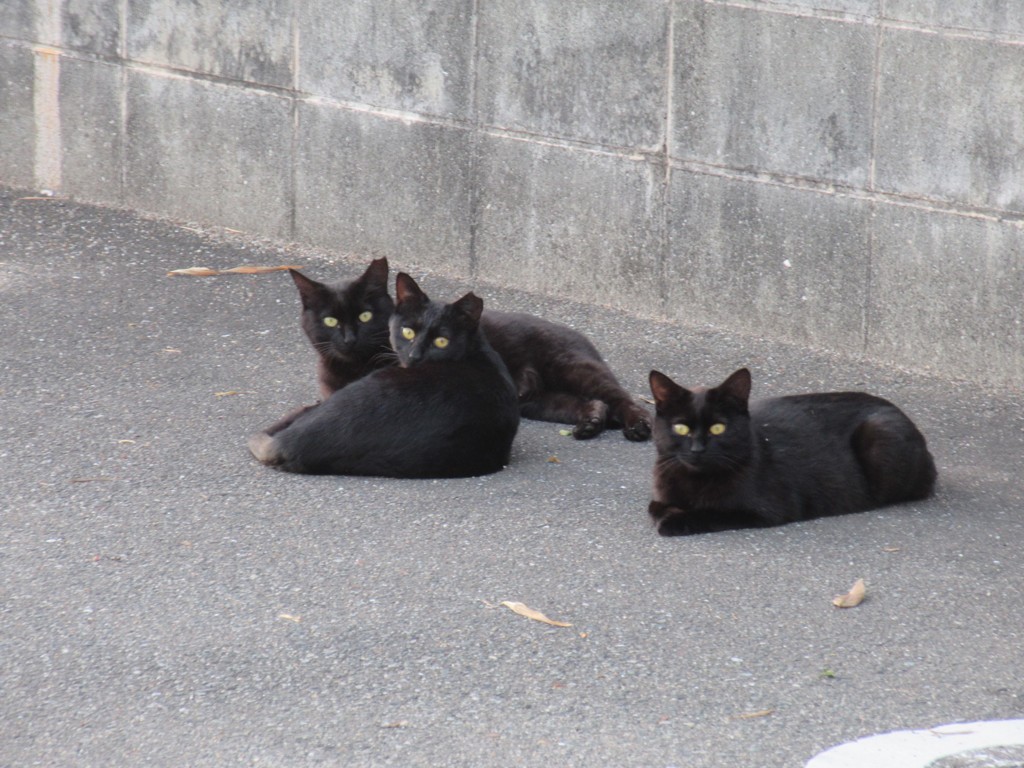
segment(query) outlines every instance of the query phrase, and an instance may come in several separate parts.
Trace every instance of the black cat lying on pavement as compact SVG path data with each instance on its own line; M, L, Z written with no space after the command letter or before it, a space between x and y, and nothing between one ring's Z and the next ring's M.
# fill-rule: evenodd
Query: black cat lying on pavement
M886 400L860 392L821 393L772 398L749 403L751 376L743 367L715 388L684 389L659 371L650 372L651 389L656 403L654 488L649 510L660 534L670 536L740 528L773 526L795 521L867 510L895 503L924 499L932 494L937 472L922 434L903 412Z
M377 369L335 391L323 402L297 410L249 440L249 449L259 461L288 471L316 474L373 475L396 477L463 477L493 473L505 467L520 420L516 390L504 364L478 328L484 302L471 293L448 305L432 302L409 275L399 273L396 283L397 304L390 319L390 337L399 365Z

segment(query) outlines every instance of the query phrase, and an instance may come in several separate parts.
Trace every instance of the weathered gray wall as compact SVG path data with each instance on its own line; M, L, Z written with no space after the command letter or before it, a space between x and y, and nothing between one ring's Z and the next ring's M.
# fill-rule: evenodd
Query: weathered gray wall
M276 237L297 240L598 302L690 323L707 323L998 384L1024 385L1024 12L1018 0L674 0L4 0L0 5L0 181Z

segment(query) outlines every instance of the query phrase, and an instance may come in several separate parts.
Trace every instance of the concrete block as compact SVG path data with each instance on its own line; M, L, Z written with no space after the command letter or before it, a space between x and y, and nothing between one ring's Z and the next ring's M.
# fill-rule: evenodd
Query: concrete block
M34 41L36 28L36 10L37 4L36 0L4 0L0 5L0 36L29 41Z
M930 369L940 376L971 379L997 385L1020 384L1024 379L1024 273L1020 266L1024 257L1024 231L1012 224L899 206L881 205L877 211L871 297L868 315L868 352L875 357L907 366Z
M799 17L700 2L679 2L675 26L674 127L670 152L673 157L735 168L800 176L859 187L867 183L871 142L872 75L876 33L868 26L820 18Z
M142 72L128 72L125 199L127 205L169 216L229 227L263 236L290 237L291 104L286 98L195 80L158 76Z
M11 44L0 39L0 111L0 182L16 186L34 187L34 139L35 135L33 86L34 78L34 68L33 53L29 48Z
M886 0L886 18L914 22L930 26L974 30L981 32L994 32L1015 35L1024 35L1024 19L1019 0L960 0L954 3L947 0Z
M655 150L663 145L667 70L668 6L661 0L594 0L584 3L568 3L563 0L497 0L480 4L478 104L481 121L488 125L598 143Z
M330 98L379 107L461 119L471 118L473 39L473 0L391 0L377 3L307 0L296 5L300 45L299 89Z
M403 263L442 268L454 274L469 274L472 144L467 130L423 122L391 119L381 115L320 104L300 104L296 188L296 237L347 252L389 256Z
M969 205L1024 213L1024 47L964 38L954 38L894 29L884 31L881 50L876 149L876 187L881 190Z
M129 57L143 61L247 82L284 87L292 86L292 34L289 20L293 3L289 0L128 0L127 48Z
M74 197L102 203L119 204L121 200L122 143L120 89L122 85L120 69L114 65L93 61L86 61L62 57L60 74L60 95L62 162L62 191Z
M476 275L501 284L634 310L641 307L653 314L660 308L660 255L663 238L663 169L647 161L491 136L481 139L475 248Z
M44 3L39 0L3 0L0 4L0 36L12 38L43 45L63 47L88 51L92 53L111 56L116 54L119 34L119 0L62 0L58 3Z
M117 56L120 33L120 10L121 0L63 0L61 10L61 46L107 56Z
M869 202L788 187L676 172L672 174L669 225L670 254L666 266L666 315L684 323L707 323L752 334L855 353L863 350L869 255Z

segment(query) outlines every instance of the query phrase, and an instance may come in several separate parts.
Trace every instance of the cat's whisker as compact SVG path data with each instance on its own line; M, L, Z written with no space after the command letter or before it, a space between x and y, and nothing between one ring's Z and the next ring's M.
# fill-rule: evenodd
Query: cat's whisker
M384 364L393 365L398 362L398 354L394 351L389 349L377 353L370 358L370 363L375 367L383 367Z

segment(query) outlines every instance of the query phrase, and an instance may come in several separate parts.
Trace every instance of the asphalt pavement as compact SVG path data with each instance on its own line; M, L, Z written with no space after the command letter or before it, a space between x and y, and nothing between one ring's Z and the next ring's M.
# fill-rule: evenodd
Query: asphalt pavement
M401 263L435 299L451 299L472 288L492 307L537 313L587 332L629 390L643 396L652 366L687 384L715 384L740 365L752 368L755 397L822 390L866 389L902 406L926 435L940 471L937 496L925 502L771 529L662 540L645 516L654 449L611 432L586 443L561 435L559 425L523 422L508 469L483 478L435 481L291 475L262 467L245 450L248 435L316 396L314 357L298 326L299 298L286 272L169 278L167 271L195 266L300 265L315 279L336 281L359 275L371 256L283 245L0 187L0 766L639 766L691 768L797 768L830 747L877 733L1024 717L1024 483L1022 394L970 385L970 370L926 375L710 329L674 325L477 282L463 282ZM855 609L831 605L861 577L868 597ZM551 625L513 613L504 601L520 602L567 626Z

